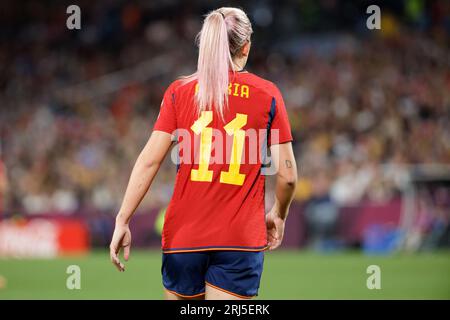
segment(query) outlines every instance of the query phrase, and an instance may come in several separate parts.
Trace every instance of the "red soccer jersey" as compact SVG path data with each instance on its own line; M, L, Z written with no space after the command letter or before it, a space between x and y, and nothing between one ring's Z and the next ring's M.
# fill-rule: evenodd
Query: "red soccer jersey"
M221 250L262 251L267 246L264 201L265 177L262 173L267 147L272 144L292 141L290 126L284 103L280 92L274 84L248 72L231 73L228 100L223 119L214 111L204 111L199 116L194 98L197 87L197 80L188 82L180 80L173 82L165 92L159 115L153 129L173 134L178 143L178 152L174 160L178 159L177 172L173 195L166 212L162 238L162 248L165 253L190 251Z

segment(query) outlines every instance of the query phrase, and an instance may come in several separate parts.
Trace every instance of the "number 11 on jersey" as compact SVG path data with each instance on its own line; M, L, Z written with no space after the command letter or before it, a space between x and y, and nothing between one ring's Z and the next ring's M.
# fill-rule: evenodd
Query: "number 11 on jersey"
M227 135L233 136L233 140L230 163L228 171L222 171L220 175L220 183L238 185L243 185L246 175L239 172L244 145L245 139L245 131L241 129L247 124L247 115L238 113L234 119L224 126ZM208 169L211 155L212 135L212 128L206 127L212 122L213 112L211 111L202 111L201 115L194 123L191 128L195 134L200 134L200 144L199 167L191 170L191 181L202 181L211 182L212 180L213 171Z

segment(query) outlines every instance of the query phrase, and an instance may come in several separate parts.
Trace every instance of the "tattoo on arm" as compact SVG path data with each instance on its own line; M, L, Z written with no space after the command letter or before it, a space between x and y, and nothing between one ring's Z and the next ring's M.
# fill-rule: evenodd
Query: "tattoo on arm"
M292 168L292 164L290 160L286 160L285 163L287 168Z

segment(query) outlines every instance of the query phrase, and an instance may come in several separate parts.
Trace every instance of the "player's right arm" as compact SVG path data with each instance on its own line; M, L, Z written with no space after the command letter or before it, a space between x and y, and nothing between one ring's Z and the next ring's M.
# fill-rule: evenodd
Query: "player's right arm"
M130 251L131 241L131 233L129 227L129 222L136 209L147 192L155 177L172 143L171 134L161 131L153 131L147 143L138 157L131 173L129 181L120 210L116 218L116 223L115 228L110 246L110 256L113 263L120 271L124 271L124 266L120 261L118 254L123 247L124 252L124 259L128 260Z
M118 254L123 247L124 253L124 259L128 260L130 251L131 241L131 233L128 225L133 214L147 192L163 161L173 141L173 133L177 127L174 103L173 83L165 92L161 106L158 118L154 126L153 131L147 143L137 159L131 174L122 204L116 219L116 225L110 247L110 256L113 263L120 271L124 271L124 266L120 261Z

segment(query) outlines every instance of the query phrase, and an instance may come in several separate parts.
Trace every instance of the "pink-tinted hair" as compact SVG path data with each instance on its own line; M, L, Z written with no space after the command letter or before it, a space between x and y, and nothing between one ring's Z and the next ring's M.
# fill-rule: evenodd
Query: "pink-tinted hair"
M229 71L234 70L233 65L233 60L240 52L242 48L250 38L253 31L251 24L245 12L237 8L223 7L208 13L204 20L202 28L197 37L199 49L197 72L186 79L198 79L198 90L196 96L196 100L199 112L206 110L210 110L214 107L223 120L224 116L224 110L228 102Z

